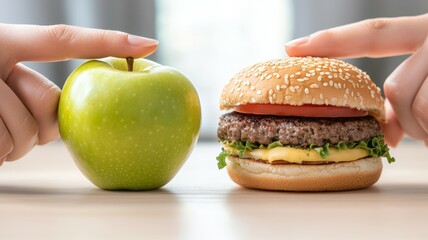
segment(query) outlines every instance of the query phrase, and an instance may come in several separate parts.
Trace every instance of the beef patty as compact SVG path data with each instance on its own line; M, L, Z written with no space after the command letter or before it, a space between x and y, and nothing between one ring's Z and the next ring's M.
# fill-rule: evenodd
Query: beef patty
M219 140L234 141L248 141L255 144L261 144L266 145L279 140L283 145L294 146L307 147L313 144L317 146L322 146L328 143L335 144L341 141L347 142L351 141L355 142L368 139L381 134L380 124L371 116L362 117L340 118L315 118L293 117L259 115L243 114L235 112L231 112L223 115L220 119L218 131L218 136Z

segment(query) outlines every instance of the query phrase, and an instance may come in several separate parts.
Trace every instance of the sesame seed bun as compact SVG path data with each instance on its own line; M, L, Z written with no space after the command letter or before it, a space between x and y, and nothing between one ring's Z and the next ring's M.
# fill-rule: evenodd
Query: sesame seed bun
M243 187L249 188L269 190L292 191L336 191L360 189L369 187L375 183L379 179L382 169L382 163L380 158L364 158L356 161L314 165L287 164L283 165L275 165L229 156L227 160L228 172L232 180Z
M351 64L335 59L312 57L289 57L291 58L272 60L258 63L244 69L234 76L224 88L221 96L220 109L224 110L231 109L239 105L243 105L251 103L264 104L284 104L297 106L305 104L326 105L341 107L346 107L366 111L380 122L385 122L385 116L384 101L381 95L380 89L374 84L366 73Z

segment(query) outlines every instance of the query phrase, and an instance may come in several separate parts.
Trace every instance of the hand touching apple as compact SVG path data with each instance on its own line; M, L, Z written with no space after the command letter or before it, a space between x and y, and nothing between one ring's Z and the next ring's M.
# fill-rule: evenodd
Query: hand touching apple
M428 143L428 55L428 14L420 16L378 19L372 19L318 32L306 37L292 41L286 45L286 50L289 56L304 56L349 57L382 57L407 54L413 54L404 61L385 81L384 88L387 99L386 104L386 111L388 124L384 125L385 139L391 146L396 146L405 133L414 139L423 140L428 147Z
M23 156L37 144L45 144L59 137L57 122L57 112L60 89L42 75L21 64L20 61L61 61L70 59L95 58L110 56L123 57L143 57L155 52L158 41L127 34L122 32L74 27L65 25L41 26L0 24L0 141L0 165L5 161L15 160Z

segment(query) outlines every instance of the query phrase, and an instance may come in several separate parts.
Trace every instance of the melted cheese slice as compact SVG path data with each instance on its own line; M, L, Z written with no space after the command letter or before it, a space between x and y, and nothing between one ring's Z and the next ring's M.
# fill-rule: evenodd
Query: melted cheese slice
M352 161L369 156L368 151L363 149L354 149L338 150L334 148L330 148L330 152L329 156L323 159L319 155L315 150L301 149L289 147L277 147L270 149L257 149L250 151L245 151L243 157L268 161L270 164L274 161L281 160L287 161L292 163L313 162L343 162ZM234 154L238 155L239 151L226 145L225 146L225 150Z

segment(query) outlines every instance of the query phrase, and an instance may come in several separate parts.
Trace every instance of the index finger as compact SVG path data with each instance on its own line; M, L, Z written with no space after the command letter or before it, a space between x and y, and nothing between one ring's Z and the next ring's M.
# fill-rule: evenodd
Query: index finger
M289 56L312 56L335 57L382 57L399 55L412 53L422 45L428 33L428 14L412 17L383 18L371 19L351 24L325 30L317 32L307 37L288 42L285 46L286 51Z
M117 31L94 29L63 25L42 26L32 25L22 25L0 24L0 31L2 34L0 37L0 44L2 47L2 54L7 53L9 58L16 62L25 61L58 61L70 59L81 59L98 58L110 56L121 57L126 57L131 56L136 58L146 56L152 53L156 50L158 42L156 40L140 37Z

